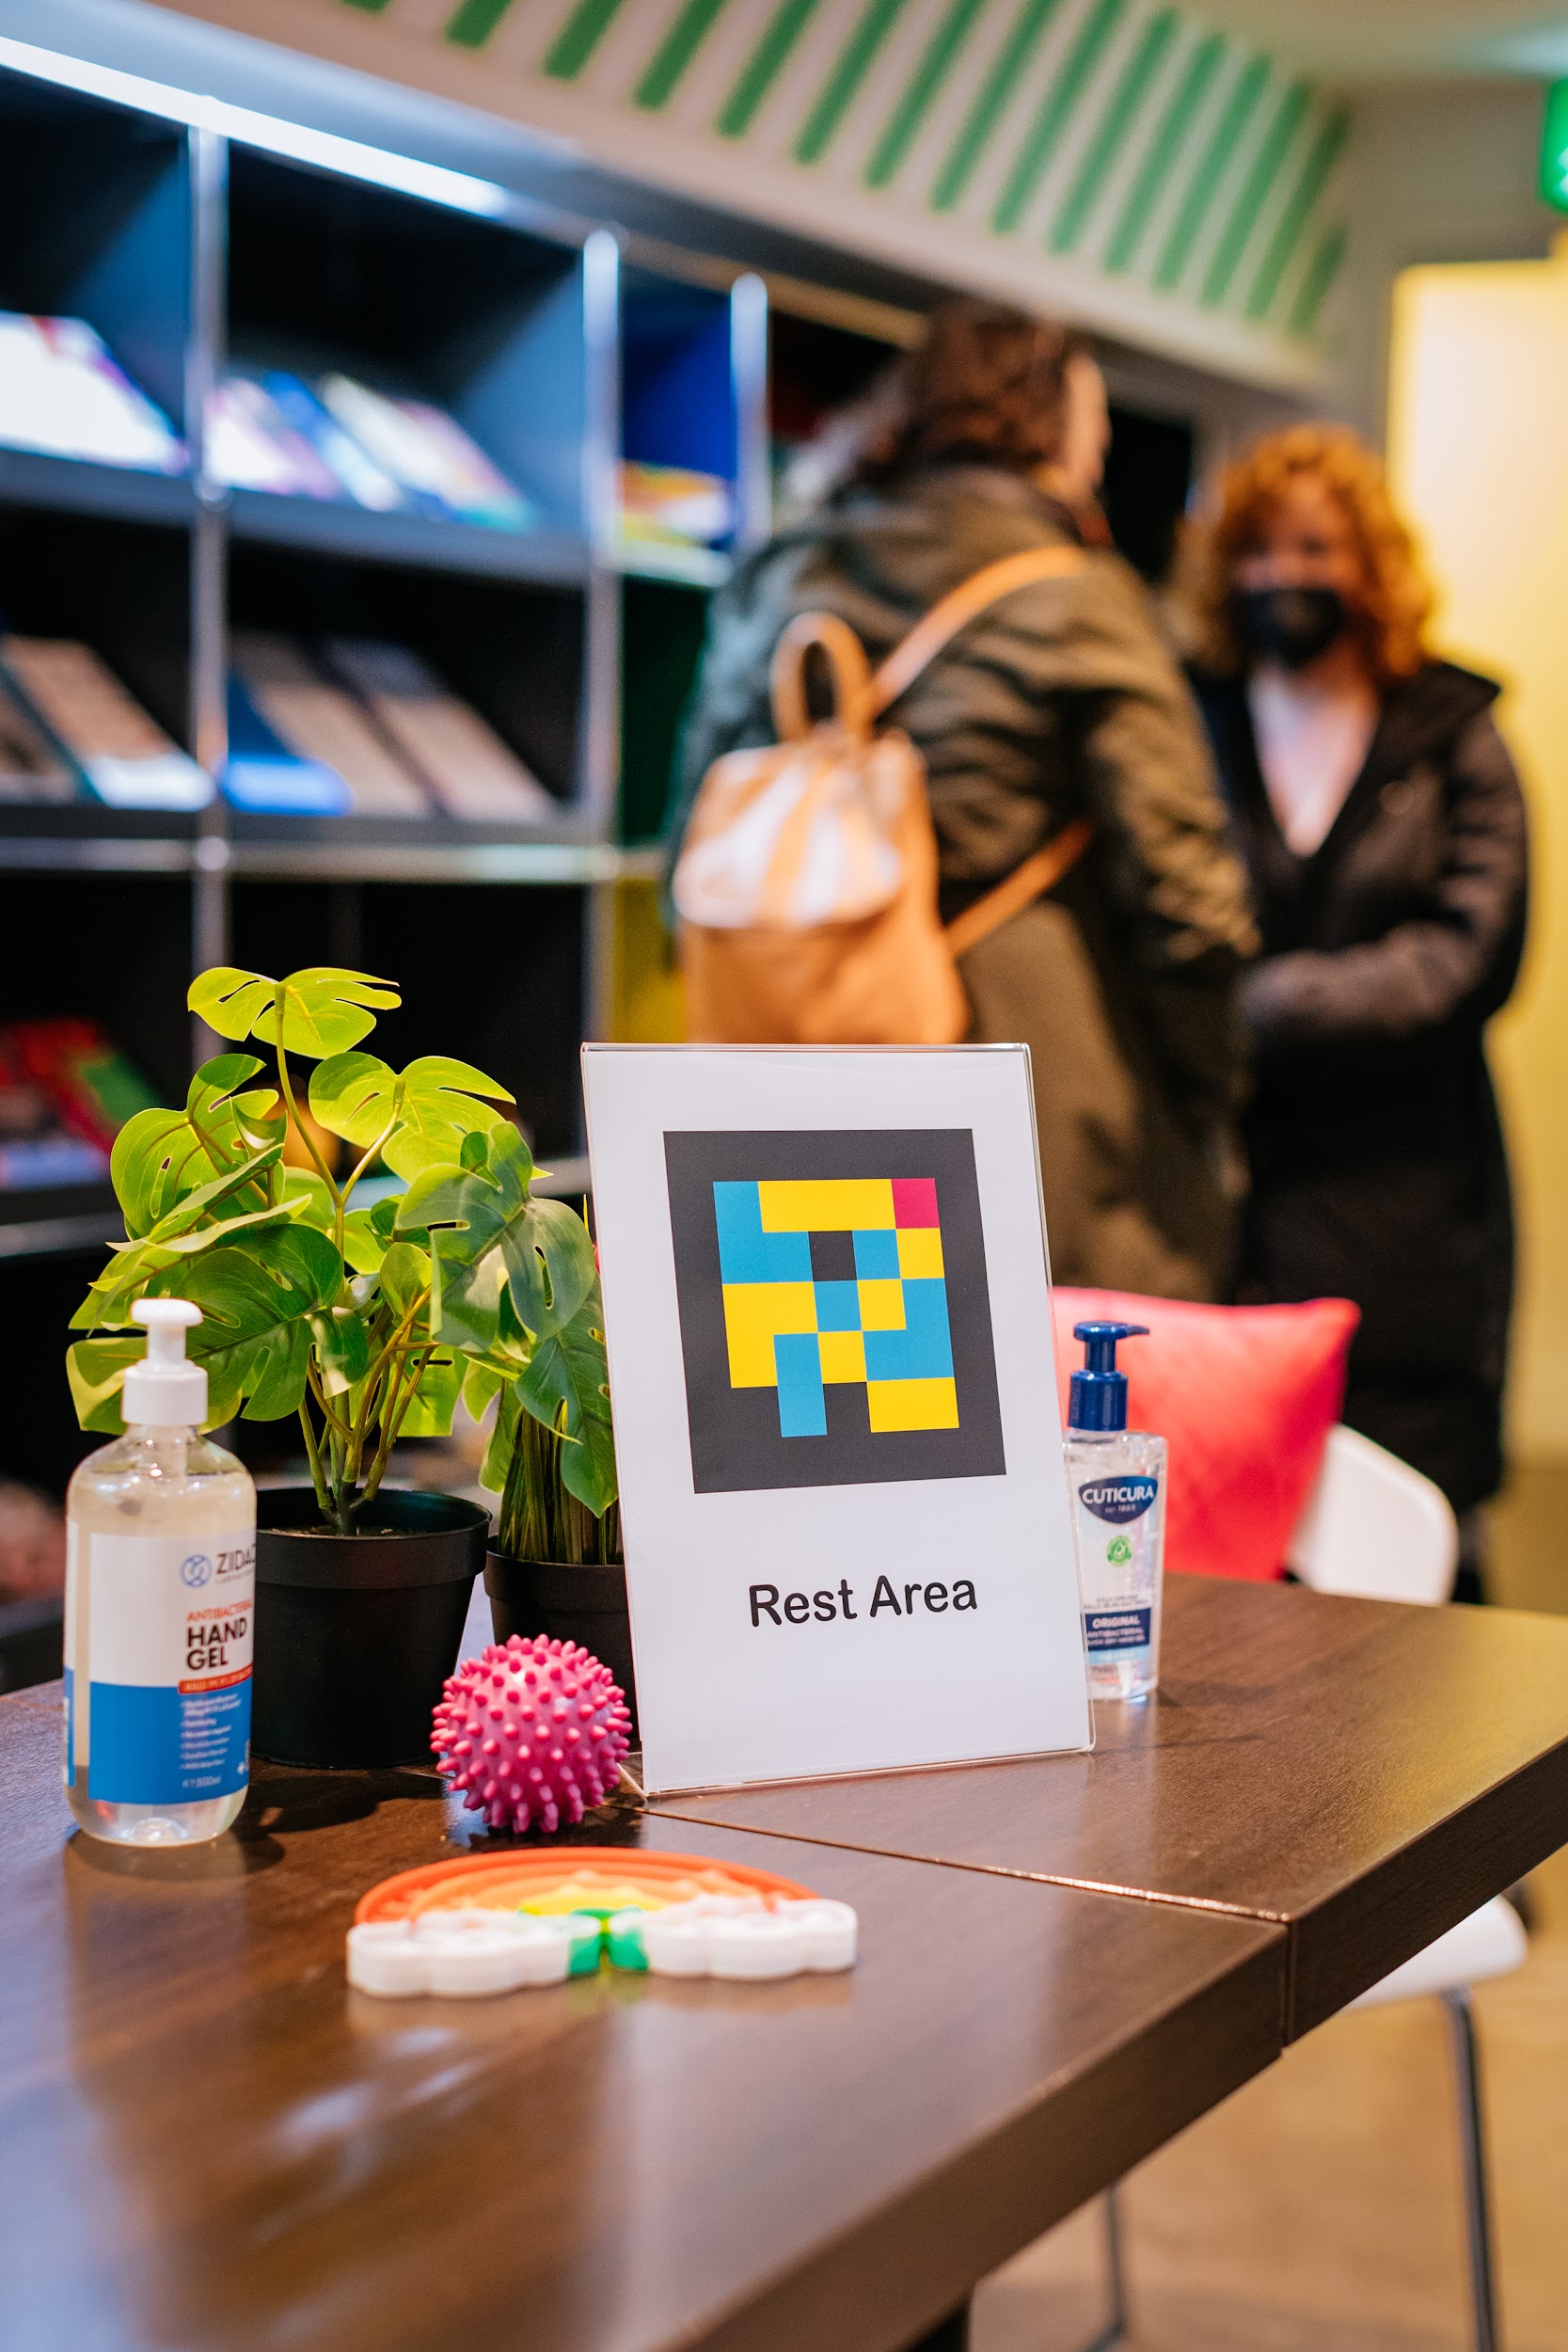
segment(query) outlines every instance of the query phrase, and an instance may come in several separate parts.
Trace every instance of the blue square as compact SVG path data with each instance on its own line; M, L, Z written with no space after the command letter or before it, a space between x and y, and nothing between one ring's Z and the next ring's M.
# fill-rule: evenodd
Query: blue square
M900 1273L896 1230L888 1228L855 1232L854 1237L856 1273L859 1279L896 1279Z
M818 1281L815 1287L817 1328L819 1332L850 1332L861 1328L858 1281Z
M776 1335L774 1344L781 1437L825 1436L827 1429L826 1405L817 1340L815 1334Z

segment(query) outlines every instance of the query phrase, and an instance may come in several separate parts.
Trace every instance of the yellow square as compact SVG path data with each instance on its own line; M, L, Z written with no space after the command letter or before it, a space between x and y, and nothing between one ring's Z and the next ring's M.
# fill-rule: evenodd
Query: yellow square
M819 1351L823 1382L828 1384L838 1383L863 1382L866 1377L863 1337L860 1331L841 1331L819 1334Z
M958 1428L959 1423L954 1377L870 1382L868 1388L869 1427L875 1433Z
M860 1279L859 1288L861 1327L863 1331L903 1330L906 1327L902 1282L896 1279Z
M816 1330L816 1294L812 1282L732 1284L722 1286L731 1388L771 1387L778 1385L772 1340L779 1333L809 1333Z
M891 1179L763 1180L758 1184L761 1221L764 1232L849 1231L891 1228L895 1223Z
M941 1230L935 1227L899 1229L897 1235L898 1256L900 1276L905 1279L926 1279L942 1278L944 1272L942 1257Z

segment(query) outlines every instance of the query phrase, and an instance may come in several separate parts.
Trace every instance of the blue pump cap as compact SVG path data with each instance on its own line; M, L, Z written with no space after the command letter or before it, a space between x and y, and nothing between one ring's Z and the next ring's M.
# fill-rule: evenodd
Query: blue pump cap
M1118 1322L1085 1321L1075 1324L1072 1336L1085 1343L1085 1364L1071 1375L1069 1425L1075 1429L1110 1433L1126 1428L1128 1376L1117 1368L1117 1343L1132 1336L1148 1336L1148 1327Z

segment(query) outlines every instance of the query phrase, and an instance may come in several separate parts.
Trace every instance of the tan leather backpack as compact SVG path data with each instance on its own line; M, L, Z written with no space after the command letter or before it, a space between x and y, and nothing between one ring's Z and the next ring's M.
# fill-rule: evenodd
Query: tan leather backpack
M705 774L673 880L686 986L688 1036L694 1041L815 1044L955 1043L971 1022L955 960L1057 882L1087 847L1092 827L1077 819L944 930L939 918L937 851L921 755L899 729L874 732L875 723L967 623L1012 591L1084 568L1081 550L1059 546L1028 550L983 567L944 596L895 647L874 676L856 632L834 615L809 612L789 623L772 660L771 692L778 744L722 755ZM804 660L814 645L826 655L833 684L833 716L813 727L804 691Z

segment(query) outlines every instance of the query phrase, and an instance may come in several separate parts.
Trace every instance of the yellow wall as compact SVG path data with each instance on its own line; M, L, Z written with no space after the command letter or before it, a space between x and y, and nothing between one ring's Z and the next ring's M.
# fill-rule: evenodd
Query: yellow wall
M1503 678L1509 690L1497 714L1523 770L1532 819L1532 930L1522 988L1493 1028L1493 1053L1513 1160L1524 1254L1510 1407L1513 1451L1520 1459L1568 1459L1568 239L1552 261L1416 268L1397 280L1392 321L1388 445L1395 491L1418 526L1440 590L1437 638L1443 650Z
M657 884L631 880L617 886L612 1035L619 1041L634 1042L681 1042L684 1038L684 1007L681 983L660 911Z

